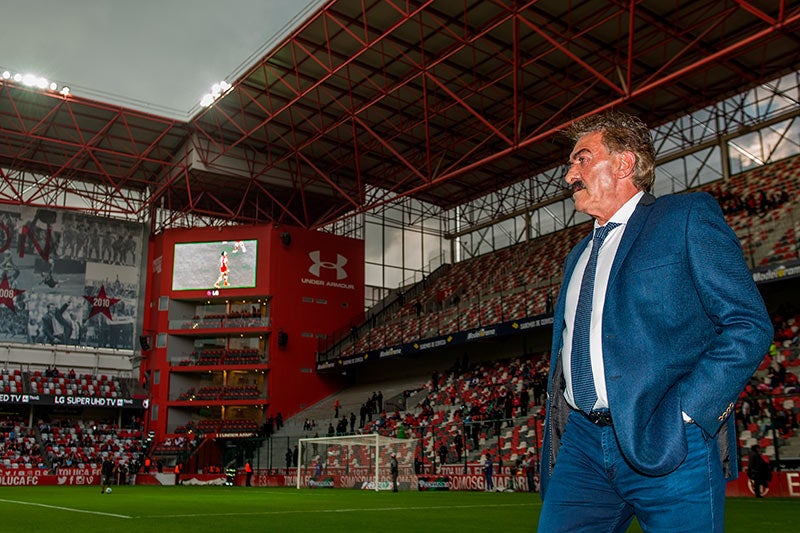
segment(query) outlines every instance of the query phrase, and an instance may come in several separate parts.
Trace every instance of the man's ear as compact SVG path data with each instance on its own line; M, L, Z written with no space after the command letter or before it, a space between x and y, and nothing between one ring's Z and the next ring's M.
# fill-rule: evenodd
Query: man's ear
M616 155L616 161L615 176L620 179L628 178L633 179L635 174L636 156L632 151L626 150Z

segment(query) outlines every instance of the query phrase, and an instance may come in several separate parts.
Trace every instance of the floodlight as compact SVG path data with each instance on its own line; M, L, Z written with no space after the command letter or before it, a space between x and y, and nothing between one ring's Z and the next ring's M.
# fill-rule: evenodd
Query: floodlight
M200 102L201 107L209 107L218 98L226 91L231 88L231 84L223 80L219 82L213 84L210 92L203 96Z

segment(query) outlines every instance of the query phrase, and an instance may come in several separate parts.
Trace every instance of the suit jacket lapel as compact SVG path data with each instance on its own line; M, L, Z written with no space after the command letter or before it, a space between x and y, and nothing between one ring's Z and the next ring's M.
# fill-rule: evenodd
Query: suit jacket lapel
M633 243L636 239L641 231L649 215L651 206L655 201L655 197L649 193L645 193L640 200L635 210L626 224L623 236L615 256L609 276L608 285L610 287L614 280L619 270L621 265L631 248Z

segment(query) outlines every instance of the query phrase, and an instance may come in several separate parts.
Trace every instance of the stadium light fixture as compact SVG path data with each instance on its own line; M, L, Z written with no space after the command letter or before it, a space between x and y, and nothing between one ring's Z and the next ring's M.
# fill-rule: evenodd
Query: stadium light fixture
M48 90L53 92L57 92L63 96L68 96L70 92L69 88L65 86L59 89L58 83L47 80L45 77L30 73L13 73L8 70L4 70L1 75L4 80L11 80L26 86L43 90Z
M231 84L223 80L219 82L212 85L211 91L203 96L200 101L200 106L205 108L210 106L221 96L227 91L231 88Z

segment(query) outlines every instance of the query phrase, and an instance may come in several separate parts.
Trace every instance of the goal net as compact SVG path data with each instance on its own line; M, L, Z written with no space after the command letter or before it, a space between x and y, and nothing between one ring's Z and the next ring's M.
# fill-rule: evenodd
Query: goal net
M413 462L417 439L401 439L373 434L330 437L304 438L298 440L297 488L305 487L322 488L354 488L380 490L392 490L392 484L390 467L391 457L394 452L398 465L398 489L408 489L415 480L413 469Z

